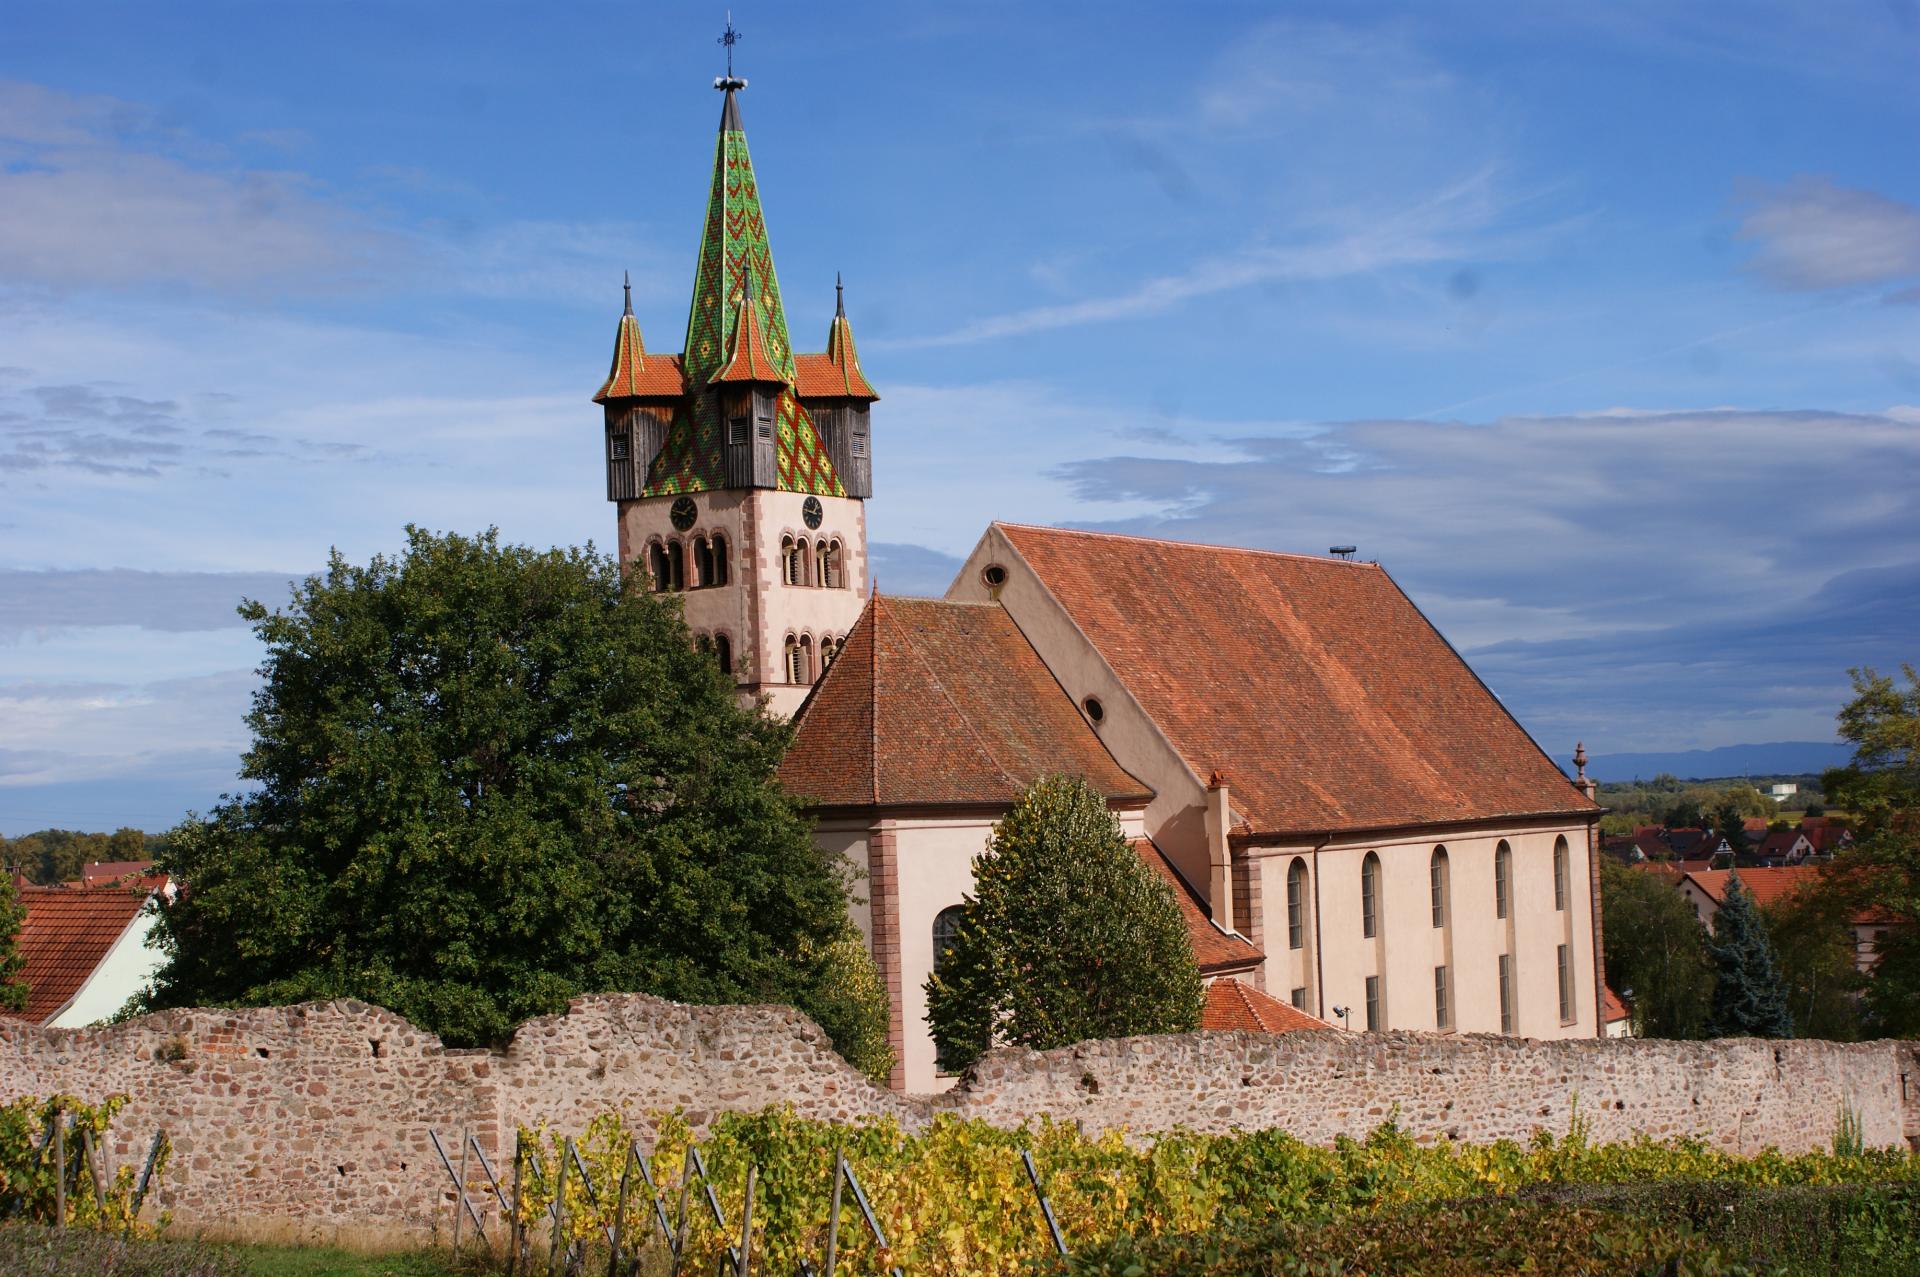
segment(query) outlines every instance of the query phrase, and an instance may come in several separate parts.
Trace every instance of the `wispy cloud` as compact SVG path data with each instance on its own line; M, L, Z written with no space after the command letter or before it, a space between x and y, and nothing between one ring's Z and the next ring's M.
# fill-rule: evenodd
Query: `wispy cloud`
M150 631L193 632L244 626L235 609L244 597L278 603L286 597L294 573L155 572L116 568L36 571L0 569L0 644L23 635L85 627L131 626Z
M1781 185L1755 189L1738 234L1757 246L1751 268L1782 287L1805 290L1898 283L1920 277L1920 208L1869 190L1839 185L1824 177L1803 176Z

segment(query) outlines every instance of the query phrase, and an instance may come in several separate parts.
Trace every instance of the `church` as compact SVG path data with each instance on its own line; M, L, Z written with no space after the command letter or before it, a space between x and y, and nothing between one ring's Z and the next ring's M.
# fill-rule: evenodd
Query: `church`
M649 352L628 296L608 377L593 399L604 408L607 497L617 505L618 554L636 582L680 596L688 626L750 701L796 721L796 740L779 774L816 821L816 839L860 872L855 913L891 997L895 1089L928 1092L950 1084L926 1027L924 990L995 823L1039 775L1079 775L1100 791L1141 857L1174 887L1208 992L1205 1028L1476 1031L1541 1038L1598 1036L1604 999L1593 783L1565 777L1383 568L1371 562L992 522L941 599L882 597L871 587L863 503L872 493L872 406L880 399L864 373L839 288L820 353L794 351L741 115L742 81L728 71L684 343L678 353Z

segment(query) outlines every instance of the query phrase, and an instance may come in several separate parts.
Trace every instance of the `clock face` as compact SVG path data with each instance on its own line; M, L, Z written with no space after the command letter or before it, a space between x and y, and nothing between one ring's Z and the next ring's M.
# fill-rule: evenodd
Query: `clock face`
M684 532L693 526L697 517L697 507L691 497L683 495L676 499L670 509L670 520L675 528Z
M821 525L824 513L822 505L817 497L808 496L803 505L803 519L808 529L818 529Z

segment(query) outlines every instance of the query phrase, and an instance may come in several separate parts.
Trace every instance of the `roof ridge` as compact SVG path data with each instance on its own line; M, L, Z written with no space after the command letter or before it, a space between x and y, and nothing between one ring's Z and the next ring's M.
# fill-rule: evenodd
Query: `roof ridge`
M1284 551L1171 538L1023 523L995 519L990 526L1059 535L1134 542L1144 542L1267 558L1278 558L1383 571L1382 566L1375 561L1336 559L1304 552Z
M988 763L1001 774L1015 794L1023 793L1026 788L982 738L971 717L959 705L913 640L911 634L903 631L905 645L919 664L925 675L962 724L969 737Z

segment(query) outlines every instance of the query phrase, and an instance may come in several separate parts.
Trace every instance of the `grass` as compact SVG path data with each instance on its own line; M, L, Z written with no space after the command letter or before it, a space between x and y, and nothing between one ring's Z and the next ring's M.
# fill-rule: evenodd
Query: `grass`
M267 1245L239 1245L221 1247L248 1277L464 1277L479 1270L471 1266L456 1266L450 1256L436 1252L411 1252L381 1255L362 1254L334 1248Z
M37 1225L0 1225L0 1273L8 1277L469 1277L489 1271L478 1258L458 1264L446 1253L424 1251L379 1255L358 1253L330 1247L216 1244L179 1237L149 1237L130 1242L112 1234L75 1229L59 1232Z

